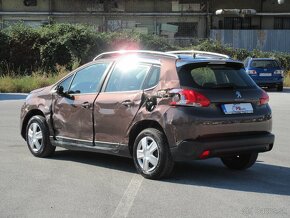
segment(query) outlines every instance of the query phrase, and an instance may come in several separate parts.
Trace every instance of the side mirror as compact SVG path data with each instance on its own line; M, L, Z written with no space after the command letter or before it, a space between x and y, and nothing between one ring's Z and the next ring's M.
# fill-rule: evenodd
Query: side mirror
M72 100L74 100L74 96L73 96L66 92L64 92L64 90L63 86L58 86L56 89L56 93L61 96L64 97L68 98Z
M64 95L64 90L63 86L58 86L56 90L57 93L62 96Z

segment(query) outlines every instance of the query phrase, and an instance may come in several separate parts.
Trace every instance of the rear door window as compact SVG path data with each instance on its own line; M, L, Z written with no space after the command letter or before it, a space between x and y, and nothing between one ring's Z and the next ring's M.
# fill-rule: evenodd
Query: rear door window
M247 74L243 68L224 65L211 65L199 66L195 64L188 64L178 69L178 74L180 79L180 83L182 86L198 88L218 89L219 88L242 88L253 87L256 85L251 78Z
M143 86L143 89L148 89L152 88L158 84L160 77L160 67L156 66L153 66L150 71L148 77L147 77Z
M117 63L114 69L111 74L106 87L105 92L111 92L128 91L141 90L146 76L151 67L152 66L139 63L133 63L130 65L124 66L124 64L122 63Z

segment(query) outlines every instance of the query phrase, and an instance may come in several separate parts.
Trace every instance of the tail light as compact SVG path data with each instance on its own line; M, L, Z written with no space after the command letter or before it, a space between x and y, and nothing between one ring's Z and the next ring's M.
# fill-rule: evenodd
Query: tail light
M209 157L210 153L210 151L209 150L205 150L199 157L200 159L204 159L208 157Z
M262 95L259 100L260 100L260 105L264 105L268 103L269 101L269 97L267 93L263 90L262 91Z
M247 70L246 72L250 75L256 75L258 73L254 70Z
M281 75L283 78L284 71L282 70L278 70L274 71L274 74L277 75Z
M171 90L170 93L173 94L173 99L170 105L177 106L189 106L204 107L208 107L210 104L210 100L206 97L200 93L193 90L183 89L173 89L175 90Z

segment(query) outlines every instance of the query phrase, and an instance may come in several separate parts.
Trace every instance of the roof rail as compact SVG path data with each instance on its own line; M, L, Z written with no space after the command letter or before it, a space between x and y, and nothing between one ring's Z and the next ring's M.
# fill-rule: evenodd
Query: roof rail
M114 55L118 55L135 54L139 54L150 55L161 56L173 58L178 59L178 57L177 55L163 52L159 52L146 50L122 50L118 51L106 52L100 54L93 59L93 61L95 61L102 58L107 57L109 57Z
M179 51L171 51L167 52L168 54L183 55L192 55L195 59L196 55L205 56L213 56L217 58L226 59L230 59L230 56L223 54L211 52L202 51L194 50L186 50L182 51L183 50Z

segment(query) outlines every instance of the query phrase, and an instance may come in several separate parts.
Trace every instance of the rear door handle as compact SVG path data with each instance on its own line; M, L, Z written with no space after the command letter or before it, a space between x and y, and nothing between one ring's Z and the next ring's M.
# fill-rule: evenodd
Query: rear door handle
M87 109L91 107L92 104L88 102L84 102L84 104L83 102L81 106L84 108L88 108Z
M130 100L126 100L122 102L122 106L123 105L128 107L133 105L135 103Z

